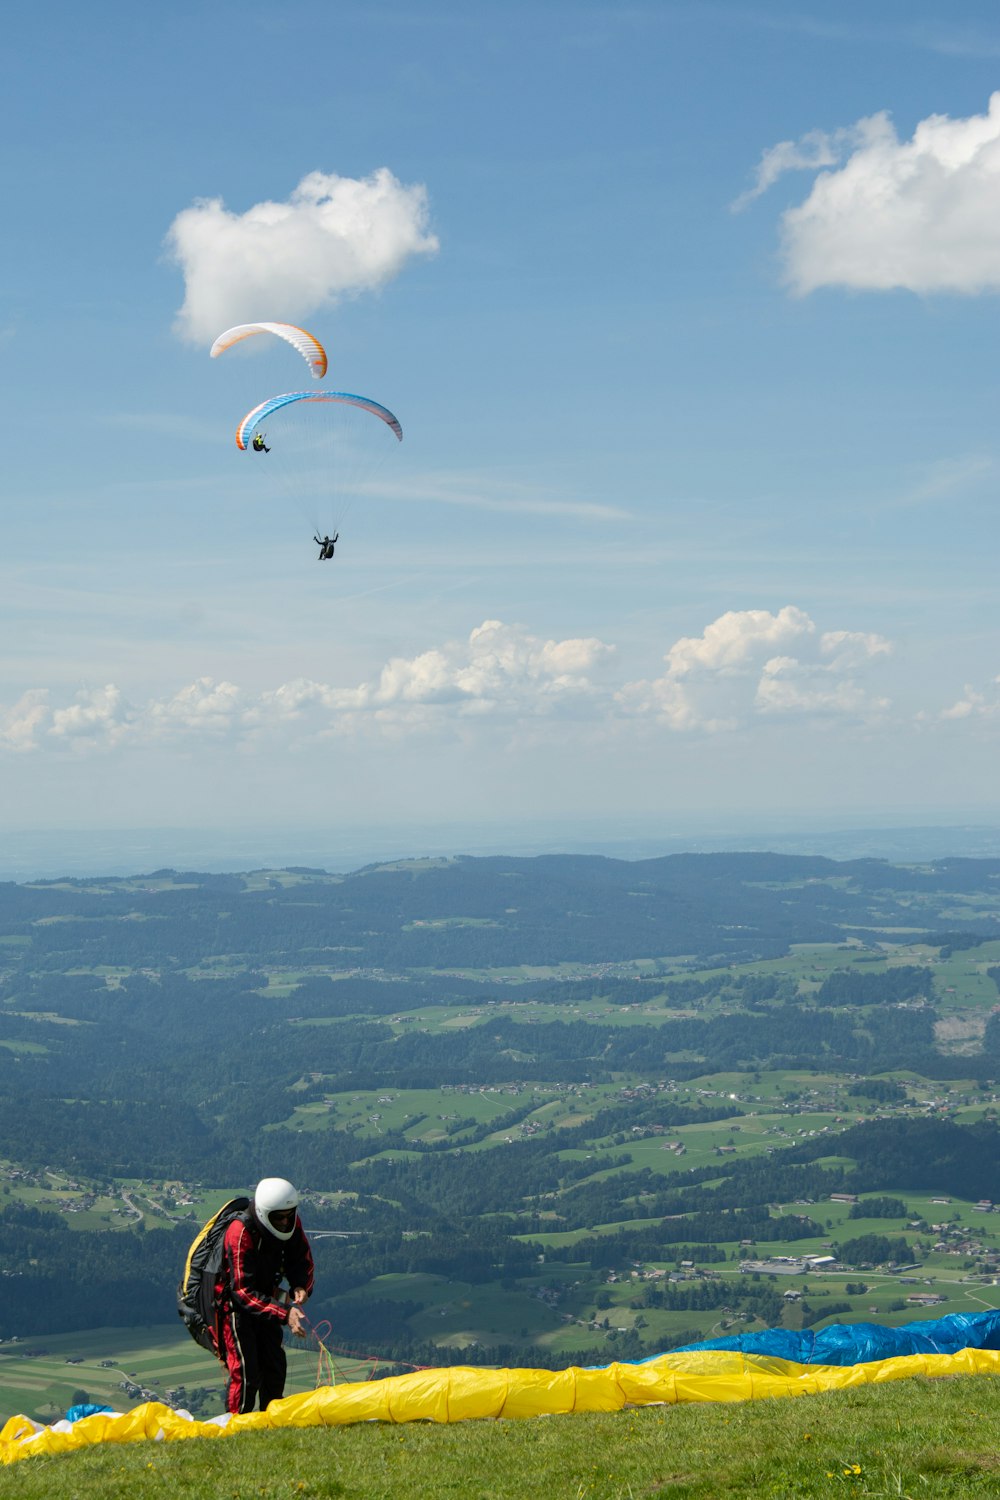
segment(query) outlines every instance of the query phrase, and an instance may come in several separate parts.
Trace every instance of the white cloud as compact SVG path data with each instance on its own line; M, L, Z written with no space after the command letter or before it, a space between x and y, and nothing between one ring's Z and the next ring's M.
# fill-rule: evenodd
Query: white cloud
M81 691L71 706L54 710L46 732L55 739L77 744L105 743L111 745L118 743L128 735L133 715L116 685L110 684L101 689Z
M807 613L791 605L773 614L763 610L730 611L711 623L700 637L679 639L665 656L666 672L656 680L628 683L615 697L625 713L654 719L674 731L730 732L766 716L829 716L868 717L885 711L886 699L872 695L857 676L872 659L889 653L891 645L880 636L843 630L820 633Z
M920 293L939 291L971 293L1000 290L1000 91L990 98L987 114L956 119L934 114L918 123L910 140L900 140L887 113L882 112L828 136L813 131L798 143L784 142L764 154L754 187L740 202L750 201L791 167L823 167L806 201L782 215L782 245L786 279L792 290L803 295L825 285L884 290L898 287Z
M978 690L971 685L966 684L963 691L963 696L940 714L941 719L951 721L971 719L990 720L1000 718L1000 676L992 679L985 691Z
M734 212L739 212L764 193L786 172L794 170L816 170L837 165L842 159L845 147L853 142L856 136L856 127L828 133L818 130L810 131L798 141L784 141L764 151L756 169L753 187L738 197L731 206Z
M244 696L238 687L228 682L215 682L210 678L203 676L166 700L154 701L149 704L139 724L140 732L149 737L159 737L166 734L198 732L214 735L226 734L240 723L246 710Z
M426 710L447 707L459 717L502 714L531 716L572 710L581 699L591 699L595 692L590 675L608 663L615 649L594 638L545 641L520 628L489 619L472 631L467 641L424 652L413 658L392 658L383 668L376 681L337 695L337 706L346 713L375 712L383 723L404 717L408 722L427 717ZM414 716L414 708L425 711Z
M765 610L730 611L709 624L699 637L681 637L665 652L665 671L658 679L618 684L611 678L617 658L615 647L595 637L543 638L520 626L487 619L462 639L390 659L368 680L350 687L299 678L256 692L205 675L167 695L131 703L116 685L78 692L70 703L56 704L44 688L28 692L0 715L0 748L12 752L94 751L156 746L296 749L332 736L352 738L363 744L421 734L468 738L487 722L490 733L510 737L533 724L543 736L547 726L580 725L585 733L632 735L637 719L670 731L721 732L780 717L869 719L883 713L888 704L867 687L865 673L892 648L881 636L840 629L822 633L806 612L789 605L773 614Z
M707 627L701 637L679 639L666 655L669 675L679 678L700 668L723 672L741 670L747 662L763 648L769 650L800 637L814 632L815 626L805 613L793 606L786 606L775 616L764 610L732 611L725 613Z
M48 694L45 689L33 689L25 693L10 709L0 709L0 747L15 751L24 752L37 748L39 734L49 719Z
M861 667L873 658L892 653L891 643L883 637L873 633L841 631L824 632L819 641L819 650L821 657L826 658L827 669L832 672L841 673Z
M153 698L141 706L130 704L116 685L80 692L67 706L53 706L45 689L31 690L7 710L0 709L0 748L21 752L60 747L88 749L138 745L257 740L278 735L293 743L319 735L427 729L488 715L509 721L576 714L581 706L601 696L591 679L611 661L615 649L594 638L542 639L521 628L489 619L472 631L467 640L388 661L376 677L355 687L338 687L300 678L253 695L230 682L203 677L165 698Z
M767 714L791 714L817 716L842 715L865 717L888 706L886 700L872 698L856 680L835 675L831 666L819 667L815 664L785 657L776 657L764 663L756 688L754 706L759 712Z
M264 201L239 214L228 210L220 198L200 200L177 215L168 232L166 244L185 277L185 300L175 323L183 339L197 343L209 341L230 324L261 318L300 321L337 301L342 295L378 288L397 275L411 255L436 252L438 241L428 230L428 200L423 185L403 186L387 168L381 168L363 180L316 172L306 175L285 202Z

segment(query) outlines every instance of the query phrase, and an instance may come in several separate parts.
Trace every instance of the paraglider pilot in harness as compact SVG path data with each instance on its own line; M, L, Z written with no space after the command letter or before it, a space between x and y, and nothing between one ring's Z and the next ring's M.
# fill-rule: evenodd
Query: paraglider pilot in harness
M314 540L320 548L320 551L318 560L333 560L335 545L339 538L339 532L336 532L332 537L327 535L321 539L318 535L314 535Z
M259 431L254 434L251 445L254 451L258 453L263 452L268 454L271 450L265 443L266 434Z
M296 1338L305 1338L306 1326L302 1308L313 1289L314 1272L311 1250L297 1213L299 1198L293 1184L282 1178L265 1178L258 1183L251 1206L230 1223L225 1233L222 1263L216 1285L218 1352L229 1373L225 1402L230 1413L250 1412L259 1394L260 1410L283 1395L286 1372L286 1358L282 1341L286 1324Z

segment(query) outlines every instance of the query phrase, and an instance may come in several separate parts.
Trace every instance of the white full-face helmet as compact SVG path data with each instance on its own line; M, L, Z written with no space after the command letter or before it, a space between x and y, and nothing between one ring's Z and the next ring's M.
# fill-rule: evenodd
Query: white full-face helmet
M297 1216L296 1212L299 1201L299 1196L294 1186L287 1180L280 1178L264 1178L257 1184L254 1197L254 1211L262 1226L278 1239L284 1241L289 1240L294 1232Z

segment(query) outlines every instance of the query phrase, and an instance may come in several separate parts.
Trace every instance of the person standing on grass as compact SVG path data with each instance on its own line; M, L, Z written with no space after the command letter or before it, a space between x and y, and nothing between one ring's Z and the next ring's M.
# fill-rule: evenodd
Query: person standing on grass
M251 1412L259 1395L260 1410L283 1394L287 1367L282 1335L286 1324L296 1338L305 1338L306 1324L302 1308L313 1290L314 1270L311 1249L298 1216L299 1195L291 1183L281 1178L263 1178L257 1185L251 1206L231 1222L225 1233L222 1262L215 1290L219 1355L228 1369L226 1403L229 1413Z

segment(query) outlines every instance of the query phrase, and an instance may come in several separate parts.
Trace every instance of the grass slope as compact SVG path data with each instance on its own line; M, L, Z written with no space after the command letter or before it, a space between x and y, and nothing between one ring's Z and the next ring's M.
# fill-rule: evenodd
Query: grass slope
M230 1500L342 1497L352 1500L539 1500L650 1500L717 1500L721 1497L827 1497L835 1495L956 1498L1000 1494L1000 1406L994 1377L967 1377L953 1380L912 1380L823 1396L729 1405L655 1407L612 1414L440 1426L363 1424L349 1428L275 1432L212 1440L96 1448L62 1458L25 1460L0 1473L0 1497L16 1494L20 1500L49 1500L53 1495L112 1500L122 1497L225 1497Z

